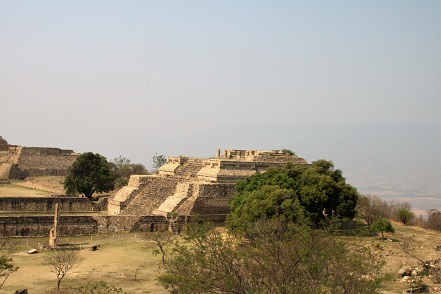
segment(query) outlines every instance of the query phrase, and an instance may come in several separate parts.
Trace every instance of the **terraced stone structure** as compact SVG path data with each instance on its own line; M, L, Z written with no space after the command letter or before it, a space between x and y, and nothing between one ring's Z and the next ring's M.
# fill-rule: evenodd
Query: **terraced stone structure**
M79 154L71 150L65 150L57 148L33 147L26 147L8 144L8 142L0 136L0 180L15 179L23 179L30 176L66 176L70 167L79 155Z
M85 235L101 233L137 231L151 231L167 227L173 231L179 231L180 226L197 213L214 222L223 222L229 211L229 202L235 193L235 181L259 172L264 172L274 166L282 166L287 163L306 165L307 161L285 151L226 150L222 153L218 150L216 156L212 158L169 157L166 164L160 168L157 175L136 175L131 177L128 185L122 188L108 199L104 197L98 201L92 202L86 198L58 196L54 197L0 197L0 237L15 237L48 236L54 222L53 212L57 204L61 212L57 236ZM16 177L47 175L65 175L78 155L72 151L55 148L34 148L11 145L0 137L0 178L10 179Z
M157 175L143 175L131 176L129 184L118 191L108 202L108 214L113 215L144 215L163 216L169 218L178 217L182 219L197 214L209 217L214 220L224 220L229 211L229 202L235 193L235 182L258 172L265 172L271 167L282 166L288 163L299 165L308 165L306 161L287 151L281 150L266 151L256 150L230 150L224 150L223 154L218 150L214 158L169 157L166 164L160 167Z

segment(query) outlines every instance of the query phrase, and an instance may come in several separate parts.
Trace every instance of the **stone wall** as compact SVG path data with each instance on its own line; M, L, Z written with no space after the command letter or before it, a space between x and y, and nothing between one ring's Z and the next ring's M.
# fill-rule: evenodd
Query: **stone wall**
M222 214L226 215L230 212L229 205L230 200L234 197L235 193L235 183L213 183L207 184L200 184L198 196L194 202L192 210L190 211L190 215L198 214L201 215L207 215L211 214L216 215Z
M165 229L169 226L166 218L159 216L101 216L61 215L58 227L59 236L75 236L88 235L100 233L105 233L138 232L153 231L151 230ZM19 237L48 237L54 221L54 216L0 216L0 238Z
M160 229L166 229L168 225L167 218L160 216L151 216L117 215L112 216L95 216L94 219L97 220L98 226L98 232L103 233L109 233L116 232L114 233L127 232L144 232L156 230Z
M0 237L38 237L49 236L49 233L53 225L54 217L52 216L0 216ZM93 234L98 233L98 222L92 216L61 216L59 225L58 227L59 235L64 236L75 236Z
M79 155L70 150L64 150L57 148L47 148L23 147L18 162L20 169L26 172L28 176L67 176L70 167Z
M109 199L108 210L109 214L142 215L149 215L152 211L156 209L164 202L166 198L174 193L176 186L179 181L178 179L150 175L142 176L135 175L130 177L130 180L128 186L122 188L113 196Z
M79 155L71 150L65 150L57 148L27 147L8 145L6 151L5 148L0 150L0 166L2 166L0 170L0 178L7 179L23 179L29 176L67 176L70 167Z
M56 202L57 204L58 202L61 212L89 212L93 211L93 202L86 198L72 197L0 197L0 209L1 213L19 213L28 212L49 213L53 213Z

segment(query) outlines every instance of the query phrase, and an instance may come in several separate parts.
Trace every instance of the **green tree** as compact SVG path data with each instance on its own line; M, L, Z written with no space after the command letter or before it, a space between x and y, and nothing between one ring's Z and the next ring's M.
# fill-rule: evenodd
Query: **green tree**
M314 161L311 166L301 166L289 164L284 167L270 169L264 173L259 173L240 181L236 185L236 194L230 203L231 213L227 221L229 228L243 228L251 221L261 218L281 217L289 222L299 218L305 217L317 224L326 219L335 218L354 218L356 213L355 208L358 198L358 194L355 188L346 183L341 171L335 170L332 162L324 160Z
M385 239L384 236L384 232L387 232L394 233L395 231L391 223L388 219L380 217L374 220L370 227L371 230L381 233L383 241Z
M112 161L113 168L113 172L116 178L116 183L118 187L124 186L128 184L131 175L139 175L148 174L148 172L144 165L140 164L133 164L129 159L119 156Z
M166 164L167 160L165 156L163 155L158 155L156 152L155 155L153 157L153 172L157 172L159 168L165 164Z
M379 271L383 263L380 257L367 247L341 242L325 230L314 230L307 226L287 224L275 219L255 222L253 226L248 227L245 235L233 235L211 228L205 224L190 226L184 243L178 243L168 261L164 266L165 272L159 276L159 282L173 293L317 293L375 293L380 281Z
M401 208L397 210L396 215L397 219L405 225L411 220L414 218L414 214L408 209L406 208Z
M94 193L110 192L114 187L114 183L115 177L110 168L110 164L107 162L106 158L97 153L88 152L80 155L73 164L70 169L69 175L66 178L64 186L67 194L72 194L79 193L90 199Z
M230 226L244 229L246 225L252 224L260 219L265 218L265 219L278 218L282 219L287 222L296 222L304 217L304 210L299 201L292 190L284 188L281 188L277 185L269 185L267 186L262 186L260 189L250 192L244 200L240 208L240 212L236 214L236 217L230 219L229 222Z

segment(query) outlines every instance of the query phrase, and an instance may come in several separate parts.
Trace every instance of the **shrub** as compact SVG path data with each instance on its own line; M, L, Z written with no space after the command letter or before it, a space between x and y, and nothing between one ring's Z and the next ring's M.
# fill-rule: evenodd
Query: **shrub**
M409 209L405 208L401 208L397 210L396 215L397 219L405 225L411 220L414 218L414 215Z
M173 293L309 293L376 293L380 282L380 269L385 262L369 248L348 242L342 242L327 231L314 229L308 226L289 224L273 219L258 221L248 228L244 235L231 235L200 225L194 228L189 227L186 242L176 246L170 259L164 266L165 272L159 277L158 281Z
M441 231L441 211L439 210L429 210L428 212L428 216L427 220L424 225L424 228L430 229L438 231Z
M384 232L387 232L394 233L395 231L391 223L388 219L380 217L374 220L370 227L373 231L381 233L382 237L383 241L384 239Z
M125 292L120 288L110 285L102 281L98 281L100 282L90 282L87 284L82 286L78 289L80 294L127 294L127 292Z

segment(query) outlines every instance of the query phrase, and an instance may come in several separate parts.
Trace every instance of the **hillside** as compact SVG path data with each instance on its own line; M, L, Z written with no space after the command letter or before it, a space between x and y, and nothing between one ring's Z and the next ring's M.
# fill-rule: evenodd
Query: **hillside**
M370 243L375 247L381 249L381 253L386 263L383 270L389 276L389 280L385 282L383 293L403 293L403 291L417 284L410 281L404 283L401 277L399 277L398 272L403 266L409 266L413 268L417 266L422 267L417 259L406 254L401 248L405 240L411 239L410 253L424 261L433 261L438 260L437 266L440 267L441 259L441 233L413 226L405 226L396 222L392 222L396 233L385 233L386 240L381 240L381 236L363 238L363 243ZM422 277L422 282L432 288L436 288L439 293L441 293L441 282L436 285L430 277ZM415 281L419 279L412 279Z

